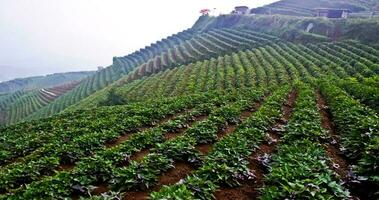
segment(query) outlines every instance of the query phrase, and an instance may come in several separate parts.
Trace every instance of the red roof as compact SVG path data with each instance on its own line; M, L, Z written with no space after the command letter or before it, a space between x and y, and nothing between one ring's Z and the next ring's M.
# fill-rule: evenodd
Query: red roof
M204 14L205 13L209 13L210 11L210 9L204 9L200 10L200 13Z

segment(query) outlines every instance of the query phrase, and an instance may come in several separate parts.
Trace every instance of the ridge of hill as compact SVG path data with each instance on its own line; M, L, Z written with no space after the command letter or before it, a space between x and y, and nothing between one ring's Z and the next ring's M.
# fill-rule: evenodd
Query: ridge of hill
M314 9L318 8L341 9L347 9L357 16L361 16L358 14L373 11L379 11L379 0L363 0L365 1L359 0L304 0L300 1L296 0L281 0L268 5L252 9L250 13L259 14L276 14L296 16L309 17L313 17L316 13Z
M303 17L283 15L245 15L232 14L228 15L223 15L215 17L211 16L204 16L200 17L193 27L194 30L203 31L220 28L240 28L249 29L274 35L284 40L302 43L316 42L337 41L352 39L374 46L378 46L379 36L377 33L379 32L379 18L360 18L334 19L311 17Z

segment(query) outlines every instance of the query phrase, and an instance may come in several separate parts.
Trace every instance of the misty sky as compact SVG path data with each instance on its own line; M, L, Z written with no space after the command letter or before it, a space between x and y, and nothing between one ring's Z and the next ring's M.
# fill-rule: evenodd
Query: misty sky
M274 2L275 0L158 0L0 0L0 82L18 77L37 75L59 72L87 70L94 70L99 66L107 66L111 64L113 56L122 56L144 47L151 43L178 32L191 27L199 16L199 10L205 8L217 8L217 12L228 13L237 5L244 5L255 7Z

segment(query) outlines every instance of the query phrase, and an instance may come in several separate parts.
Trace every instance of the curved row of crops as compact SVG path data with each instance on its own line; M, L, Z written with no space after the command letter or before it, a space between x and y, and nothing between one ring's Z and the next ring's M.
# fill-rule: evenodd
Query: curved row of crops
M6 133L2 139L5 146L14 146L7 142L18 136L13 132L18 129L20 134L25 131L22 128L29 130L28 140L19 140L15 142L20 145L20 153L27 149L35 149L35 151L13 163L5 166L0 170L1 178L1 189L10 192L20 192L24 190L21 184L29 183L40 179L41 176L51 175L63 165L77 162L78 169L73 171L84 176L83 179L88 181L88 170L93 170L94 164L87 164L94 160L85 158L92 155L94 151L97 151L96 155L102 155L101 151L104 151L104 156L112 156L108 159L119 157L115 162L122 162L128 152L132 153L143 147L141 142L149 142L141 137L153 134L161 134L153 137L159 139L164 133L162 128L166 128L165 132L174 128L178 125L170 121L159 127L150 129L135 137L138 142L128 143L126 146L120 145L110 149L106 148L105 144L119 137L126 132L138 131L137 127L145 125L154 125L156 120L165 116L196 105L198 108L197 112L191 112L190 116L210 112L214 106L219 106L230 101L235 101L240 97L235 95L215 94L210 93L206 95L196 95L174 98L170 100L153 102L150 104L139 104L102 109L95 114L92 110L86 113L78 112L73 115L63 115L56 118L50 118L44 123L40 123L34 126L26 126L26 124L21 124L16 127L11 126L1 131ZM219 120L223 118L211 118L215 121L204 124L199 122L197 126L199 130L203 129L210 126L221 126L225 123ZM23 154L16 155L11 153L17 152L17 149L3 149L1 153L9 158L22 156ZM214 135L205 135L201 137L194 132L192 136L198 138L199 142L204 141L213 141ZM227 106L219 111L212 111L219 115L236 112ZM250 92L244 95L246 99L256 98L262 95L262 92L254 94ZM52 125L57 128L50 131L50 136L46 137L45 131L48 131ZM58 179L67 172L62 172L53 177ZM227 115L225 120L235 121L236 119ZM92 117L88 118L91 111L93 116L97 118L95 122ZM42 142L46 142L42 147L36 146ZM44 192L39 185L37 186L39 192ZM71 185L67 190L71 191L74 189ZM101 162L105 157L96 158ZM45 191L47 192L40 195L46 195L52 192ZM127 151L123 153L118 153L114 151ZM31 189L33 184L43 184L37 182L30 185ZM74 117L77 123L72 123ZM52 180L47 176L46 181ZM29 192L38 192L30 189ZM100 117L104 117L104 120L100 120ZM112 124L118 124L118 126L112 126ZM62 146L62 140L66 142ZM65 185L57 185L61 188ZM135 145L140 146L137 150ZM81 124L85 127L79 128ZM87 184L92 184L96 182L90 182ZM94 134L93 130L98 130ZM101 131L100 127L105 130ZM27 141L35 141L31 143ZM147 143L147 145L155 143ZM130 116L134 113L133 117Z
M190 29L167 38L150 46L124 57L115 57L113 60L113 65L97 72L96 74L84 80L81 84L58 99L52 104L47 106L26 119L32 119L49 116L59 112L76 103L97 91L114 82L130 72L134 75L130 79L136 79L167 68L196 61L200 59L206 59L240 49L252 48L264 45L279 39L266 34L249 31L244 30L240 31L228 29L217 29L202 33L195 32Z
M82 79L94 74L94 71L78 71L80 72L75 72L57 73L51 74L44 76L37 76L25 78L18 78L13 80L1 82L0 85L0 94L10 94L14 93L18 91L26 91L39 89L44 88L48 88L55 87L73 82L82 80Z
M121 96L126 102L130 102L159 97L185 94L218 89L232 91L247 87L281 84L290 82L296 80L301 80L307 82L311 82L316 78L328 75L335 76L340 78L355 77L360 80L365 76L372 77L378 73L379 66L377 63L376 57L372 55L379 52L373 49L368 49L358 48L351 44L343 43L316 45L311 44L306 46L302 45L297 45L290 43L278 42L278 43L250 50L241 51L223 56L171 69L164 70L150 76L136 80L126 84L117 85L106 89L83 101L76 106L76 108L91 106L95 106L106 98L106 94L110 88L114 88L117 94ZM343 54L346 57L356 57L356 60L350 62L346 59L339 59ZM132 74L124 78L129 80Z
M327 99L341 138L341 148L343 153L348 159L352 166L356 165L352 172L344 172L352 174L348 182L343 181L335 171L339 166L332 163L332 158L327 155L325 144L330 136L321 126L321 118L316 103L315 88L302 85L297 86L299 93L293 113L285 127L278 145L272 155L263 154L259 156L257 160L250 160L250 162L261 162L262 166L269 166L264 179L264 183L256 189L252 181L248 187L258 190L260 199L283 199L287 198L302 199L347 199L361 195L366 199L374 199L378 192L377 169L378 160L377 155L378 146L377 142L379 137L377 127L378 120L377 115L352 99L338 88L323 80L320 89ZM243 182L248 179L255 179L258 172L249 170L247 159L253 150L263 141L269 141L265 134L266 128L259 128L252 131L241 131L241 136L238 130L230 135L231 141L225 138L228 143L221 143L220 148L215 147L213 152L210 152L205 160L205 164L192 174L176 184L165 186L158 192L154 192L149 196L153 199L169 199L173 198L192 199L213 199L212 193L220 186L222 191L226 186L238 189ZM234 196L234 198L252 197L253 193L249 195L242 192L242 196ZM260 125L260 120L248 128L253 128ZM360 182L371 186L367 187L363 185L351 187ZM356 110L365 110L366 114L356 112ZM245 187L243 192L250 192ZM266 121L273 118L264 118ZM250 143L251 146L243 147ZM239 193L227 193L233 195Z
M73 82L71 83L51 88L43 88L38 90L24 91L18 91L14 93L4 96L0 101L1 103L0 110L2 118L0 118L0 124L10 124L18 122L49 104L59 97L79 84L79 82Z

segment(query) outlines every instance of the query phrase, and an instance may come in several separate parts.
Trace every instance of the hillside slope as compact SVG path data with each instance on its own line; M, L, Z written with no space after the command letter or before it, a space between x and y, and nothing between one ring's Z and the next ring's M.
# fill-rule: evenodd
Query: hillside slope
M0 97L0 124L10 124L18 122L24 120L28 116L34 113L53 102L62 95L71 90L75 87L81 83L78 81L68 83L50 88L44 88L25 91L21 90L13 93L9 93Z
M0 178L0 199L58 199L83 197L89 199L101 198L99 194L113 191L109 195L127 199L138 194L141 198L166 199L177 194L183 199L211 199L212 194L223 200L231 191L236 199L251 197L273 199L292 197L299 199L308 199L315 195L324 198L346 199L351 198L374 199L378 187L376 165L378 160L376 155L379 121L379 117L374 108L375 104L355 99L354 91L345 92L342 81L354 76L360 88L368 88L366 84L377 83L379 51L357 42L323 43L303 45L285 41L192 63L164 71L122 84L115 88L115 95L123 100L125 105L100 107L69 112L44 119L21 123L0 129L2 135ZM291 180L316 185L320 190L293 188ZM348 176L352 165L358 166L353 171L361 178L359 184L354 177ZM258 182L252 177L262 177ZM338 132L340 137L331 135ZM239 192L248 189L248 193Z
M87 78L72 90L61 96L52 103L30 116L30 119L34 119L53 115L62 111L68 107L76 103L108 85L116 81L140 65L160 54L167 52L169 48L173 48L175 45L180 44L193 37L198 34L189 29L176 34L175 34L153 44L140 50L123 57L114 57L112 65L96 72L95 74Z
M201 60L220 55L237 50L262 46L268 43L275 42L279 38L265 34L256 32L246 31L216 29L205 32L198 32L190 29L185 32L187 37L175 43L178 39L173 36L168 39L158 43L161 49L153 51L154 46L148 48L151 53L147 54L145 50L141 50L129 56L120 58L114 58L114 65L103 70L112 70L118 68L126 68L131 61L132 56L138 56L140 61L136 61L125 73L114 74L110 72L109 77L110 81L104 82L108 84L98 84L97 87L91 87L91 84L95 84L97 80L92 80L88 86L83 83L73 90L62 96L54 103L32 115L29 119L48 116L55 113L59 112L101 89L107 85L119 79L128 73L132 74L126 81L134 80L144 76L152 74L168 68L175 67L192 62L197 60ZM192 35L190 39L188 35L190 32ZM150 59L147 55L153 56ZM139 55L140 52L146 53Z
M139 66L133 71L129 75L125 76L116 83L97 92L75 105L66 110L72 110L80 108L91 107L97 106L99 102L103 101L108 91L115 85L120 85L152 75L172 68L175 66L179 66L196 61L206 60L213 57L222 56L231 52L240 50L257 48L279 41L280 39L271 35L253 31L247 29L243 30L229 29L211 29L211 30L203 32L188 42L189 46L184 45L177 48L184 50L184 53L180 51L173 51L169 58L164 55L156 57L148 62ZM191 53L190 56L183 57L183 59L178 59L182 55L186 52ZM171 64L163 64L168 62L164 59L169 59Z
M29 119L35 119L48 116L61 112L69 107L79 107L84 103L74 105L86 98L95 99L92 95L101 90L107 86L113 84L124 76L131 73L135 75L128 77L133 80L140 78L146 75L153 74L165 69L178 66L199 60L203 60L222 55L243 48L250 48L267 44L279 38L284 40L304 43L313 42L324 42L334 40L356 39L368 44L379 42L379 37L377 33L379 30L379 20L375 19L362 19L332 20L317 18L303 18L288 16L261 16L224 15L217 17L212 17L204 16L199 19L192 28L171 36L150 46L123 57L114 57L112 66L105 68L83 82L75 88L59 98L53 103L30 116ZM255 35L246 36L246 33L239 33L238 28L242 28L246 31L255 31ZM312 30L306 31L310 24L314 25ZM234 32L231 31L223 28L232 28ZM362 32L362 26L366 27ZM266 34L262 33L270 33L270 37Z
M22 90L29 90L53 87L69 83L73 81L79 81L82 79L94 74L95 72L90 71L87 71L83 72L77 72L57 73L44 76L40 76L24 78L15 79L10 81L2 82L0 84L0 94L5 93L11 93Z
M113 65L96 73L48 105L27 116L25 121L6 126L0 126L0 200L47 199L70 199L93 200L117 199L160 200L164 199L207 200L253 199L270 200L295 199L379 199L379 89L379 49L367 42L378 36L362 34L376 30L376 19L352 20L332 20L278 15L274 16L245 16L232 14L216 17L202 16L193 27L125 57L115 57ZM0 95L9 102L27 101L35 94L19 91L10 96ZM327 32L346 22L338 38ZM312 31L304 31L310 22L316 25ZM54 91L43 89L38 93L48 95ZM29 109L19 108L17 113L27 113ZM349 34L345 32L349 27L356 31ZM355 30L362 26L369 30ZM373 21L373 27L365 26ZM31 102L23 105L35 105Z

